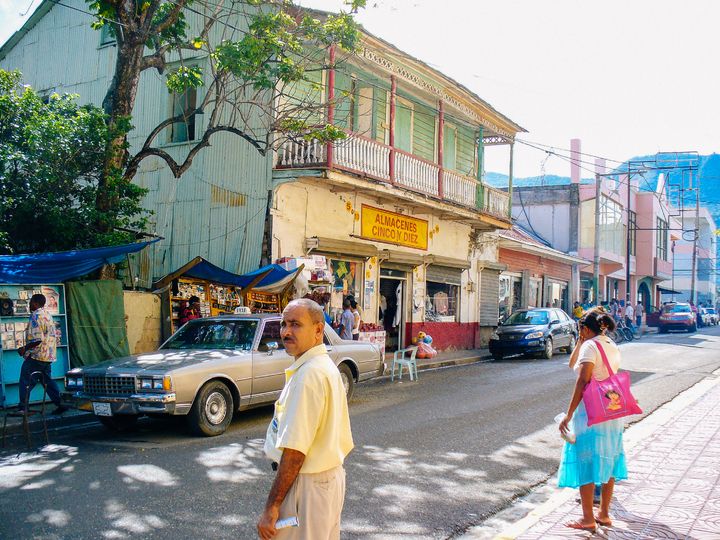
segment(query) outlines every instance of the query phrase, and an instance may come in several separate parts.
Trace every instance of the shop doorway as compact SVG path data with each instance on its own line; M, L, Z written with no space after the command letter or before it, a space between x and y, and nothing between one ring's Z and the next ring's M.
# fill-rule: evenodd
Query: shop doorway
M647 313L650 313L652 308L652 297L647 283L643 282L639 286L638 298L642 303L643 307Z
M397 276L381 276L380 280L379 295L379 323L383 326L386 333L385 349L386 353L392 353L404 347L405 307L405 290L407 281L404 276L399 275ZM396 271L392 273L401 274Z

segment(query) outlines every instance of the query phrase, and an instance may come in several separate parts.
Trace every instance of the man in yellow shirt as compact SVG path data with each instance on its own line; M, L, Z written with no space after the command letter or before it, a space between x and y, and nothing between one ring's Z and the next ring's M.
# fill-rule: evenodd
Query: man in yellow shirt
M286 384L276 404L274 416L267 433L265 453L280 464L262 515L257 525L258 534L261 539L325 540L340 539L340 518L344 502L345 484L344 459L353 447L345 390L338 369L328 355L323 342L325 322L322 308L312 300L300 299L290 303L284 310L281 326L281 336L286 352L295 358L295 362L285 371ZM276 529L276 521L297 518L298 526Z

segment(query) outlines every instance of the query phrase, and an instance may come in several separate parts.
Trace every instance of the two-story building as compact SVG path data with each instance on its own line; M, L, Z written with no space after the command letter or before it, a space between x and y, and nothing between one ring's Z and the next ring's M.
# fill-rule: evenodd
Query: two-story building
M420 329L432 335L438 348L477 346L482 339L478 328L494 326L497 318L497 295L488 293L498 284L499 267L494 251L483 249L484 233L511 228L509 194L482 183L483 159L486 144L510 144L521 128L467 89L433 69L374 36L364 35L361 54L344 63L327 62L336 67L324 73L323 87L328 95L346 96L330 107L329 117L347 132L347 139L330 144L288 142L278 150L273 173L274 189L271 230L273 259L323 255L330 272L346 276L341 287L361 302L364 320L382 324L387 332L389 350L407 343Z
M500 270L493 231L511 228L510 194L490 187L482 181L484 151L488 145L505 145L510 151L509 167L512 178L512 142L522 128L459 83L376 37L363 33L360 53L340 60L329 47L312 89L327 111L319 121L335 124L347 132L346 138L335 143L287 142L273 154L261 156L249 143L227 134L217 134L182 177L176 180L159 158L145 158L134 181L149 190L144 205L154 212L153 232L163 238L135 260L138 285L144 288L198 255L227 270L240 273L257 268L261 260L311 259L318 262L310 287L327 287L333 301L351 294L360 302L364 321L382 324L388 330L390 347L403 347L420 328L433 335L437 348L477 346L497 321L497 290ZM0 67L22 71L26 82L43 93L78 93L82 102L100 104L114 74L115 42L107 33L92 30L83 0L68 0L65 5L45 0L22 28L0 50ZM168 93L162 76L147 70L141 78L129 142L137 150L149 132L171 114L200 101L202 88L179 96ZM203 132L206 115L195 115L164 130L160 148L180 160ZM192 63L208 63L201 51L191 55ZM248 22L240 18L232 24L242 32Z
M686 207L678 217L678 221L682 224L682 231L688 231L671 242L669 258L673 261L672 270L663 285L681 294L672 294L665 298L669 300L686 301L692 300L697 304L702 303L708 305L715 306L716 302L717 256L717 226L710 212L704 207L700 207L697 215L694 207ZM695 250L695 277L693 281L693 250ZM694 240L694 232L697 228L697 240ZM693 284L695 293L694 299L692 298Z

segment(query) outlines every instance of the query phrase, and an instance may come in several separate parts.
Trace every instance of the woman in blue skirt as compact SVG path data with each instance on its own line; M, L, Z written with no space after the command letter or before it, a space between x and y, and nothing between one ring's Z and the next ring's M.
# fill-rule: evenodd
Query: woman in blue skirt
M616 325L613 319L599 307L586 313L579 321L579 341L570 358L570 365L577 373L577 379L567 412L559 427L561 434L566 436L572 431L576 438L574 443L566 442L563 448L558 475L558 486L579 488L583 515L582 520L566 523L569 528L594 531L598 525L612 526L609 512L615 481L628 478L623 443L624 421L620 419L607 421L588 427L586 410L582 401L583 390L592 377L602 381L610 375L601 357L600 346L605 353L612 369L616 372L620 366L620 353L614 342L603 334L605 330L613 331ZM593 515L593 493L596 485L602 486L599 514Z

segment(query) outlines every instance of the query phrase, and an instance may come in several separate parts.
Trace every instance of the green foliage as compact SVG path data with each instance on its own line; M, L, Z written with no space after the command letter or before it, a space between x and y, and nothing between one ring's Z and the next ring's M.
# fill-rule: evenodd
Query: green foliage
M180 94L189 88L198 88L204 84L202 70L197 66L182 66L168 74L166 82L169 91L172 93Z
M324 21L307 15L298 20L283 8L266 12L260 12L251 16L248 32L239 41L223 41L214 52L219 71L230 73L239 79L249 82L257 89L272 89L279 83L290 83L305 79L307 64L300 59L307 48L322 49L334 44L351 53L357 49L360 37L359 29L351 14L344 13L328 16Z
M0 253L20 253L62 250L121 244L134 239L132 234L119 231L115 227L141 229L145 228L147 216L139 204L146 190L124 180L119 171L104 172L109 142L117 132L126 133L131 127L128 118L119 119L112 133L108 128L106 115L98 107L77 105L76 96L52 94L46 101L31 88L22 86L20 73L0 70L0 193ZM116 203L112 209L102 215L95 208L99 180L104 173L107 185L105 190ZM99 233L95 225L99 220L109 224L108 233Z

